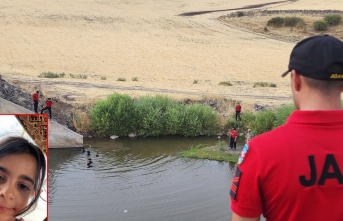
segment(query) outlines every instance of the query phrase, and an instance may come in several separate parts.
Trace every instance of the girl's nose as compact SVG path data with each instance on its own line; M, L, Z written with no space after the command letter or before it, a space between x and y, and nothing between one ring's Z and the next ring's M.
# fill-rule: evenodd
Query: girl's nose
M0 196L2 196L8 199L13 199L14 197L14 187L11 186L13 185L7 184L2 184L4 185L0 185Z

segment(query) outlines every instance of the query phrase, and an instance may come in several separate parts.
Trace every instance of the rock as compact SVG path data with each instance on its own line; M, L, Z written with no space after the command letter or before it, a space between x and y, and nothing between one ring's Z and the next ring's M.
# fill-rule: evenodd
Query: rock
M116 135L112 135L111 137L110 135L110 139L116 139L120 137Z
M131 133L127 136L131 138L138 136L134 133Z

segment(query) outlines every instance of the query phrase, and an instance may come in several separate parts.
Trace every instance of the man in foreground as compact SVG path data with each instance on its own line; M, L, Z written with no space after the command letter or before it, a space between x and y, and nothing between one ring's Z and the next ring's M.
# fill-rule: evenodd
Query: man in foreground
M283 78L290 72L292 94L295 106L297 110L292 113L285 124L270 132L265 133L250 140L240 157L236 173L231 186L231 208L233 212L232 221L259 221L262 213L268 220L286 221L343 220L343 209L338 205L343 205L343 138L343 113L341 99L341 93L343 89L343 42L333 37L324 35L310 37L299 42L294 48L290 57L289 70L282 75Z

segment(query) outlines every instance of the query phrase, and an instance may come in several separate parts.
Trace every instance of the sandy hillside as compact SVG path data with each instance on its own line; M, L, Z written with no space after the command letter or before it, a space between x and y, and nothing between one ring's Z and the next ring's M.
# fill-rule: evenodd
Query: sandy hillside
M179 97L214 95L237 99L246 102L257 102L267 104L291 103L288 79L281 78L280 74L286 70L290 52L294 44L280 41L252 33L240 31L215 19L232 11L222 11L252 5L275 2L270 0L257 1L249 0L234 1L212 0L100 0L96 1L86 0L65 0L53 1L31 0L29 4L26 0L13 1L9 0L1 0L0 5L0 28L3 32L0 36L0 73L5 80L16 84L29 91L41 90L48 96L62 96L69 95L70 100L77 102L98 99L116 91L133 95L164 93ZM337 0L318 1L300 0L267 5L263 9L343 9L343 5ZM65 78L56 79L38 78L39 73L47 71L66 74ZM277 87L257 88L252 86L257 82L275 83ZM201 11L217 11L221 11L193 16L178 16L183 13ZM71 78L70 73L75 76L80 74L87 75L87 79ZM218 86L221 81L230 81L234 86ZM123 77L127 81L116 81ZM131 81L135 76L139 81ZM195 79L198 83L194 84Z

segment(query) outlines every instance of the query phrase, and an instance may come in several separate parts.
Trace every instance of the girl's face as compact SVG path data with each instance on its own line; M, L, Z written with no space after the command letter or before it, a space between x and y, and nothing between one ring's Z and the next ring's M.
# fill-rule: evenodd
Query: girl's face
M14 154L10 155L7 155L0 158L0 221L14 221L14 215L26 207L30 198L35 194L34 185L36 174L36 169L37 165L35 159L31 155L27 154Z

